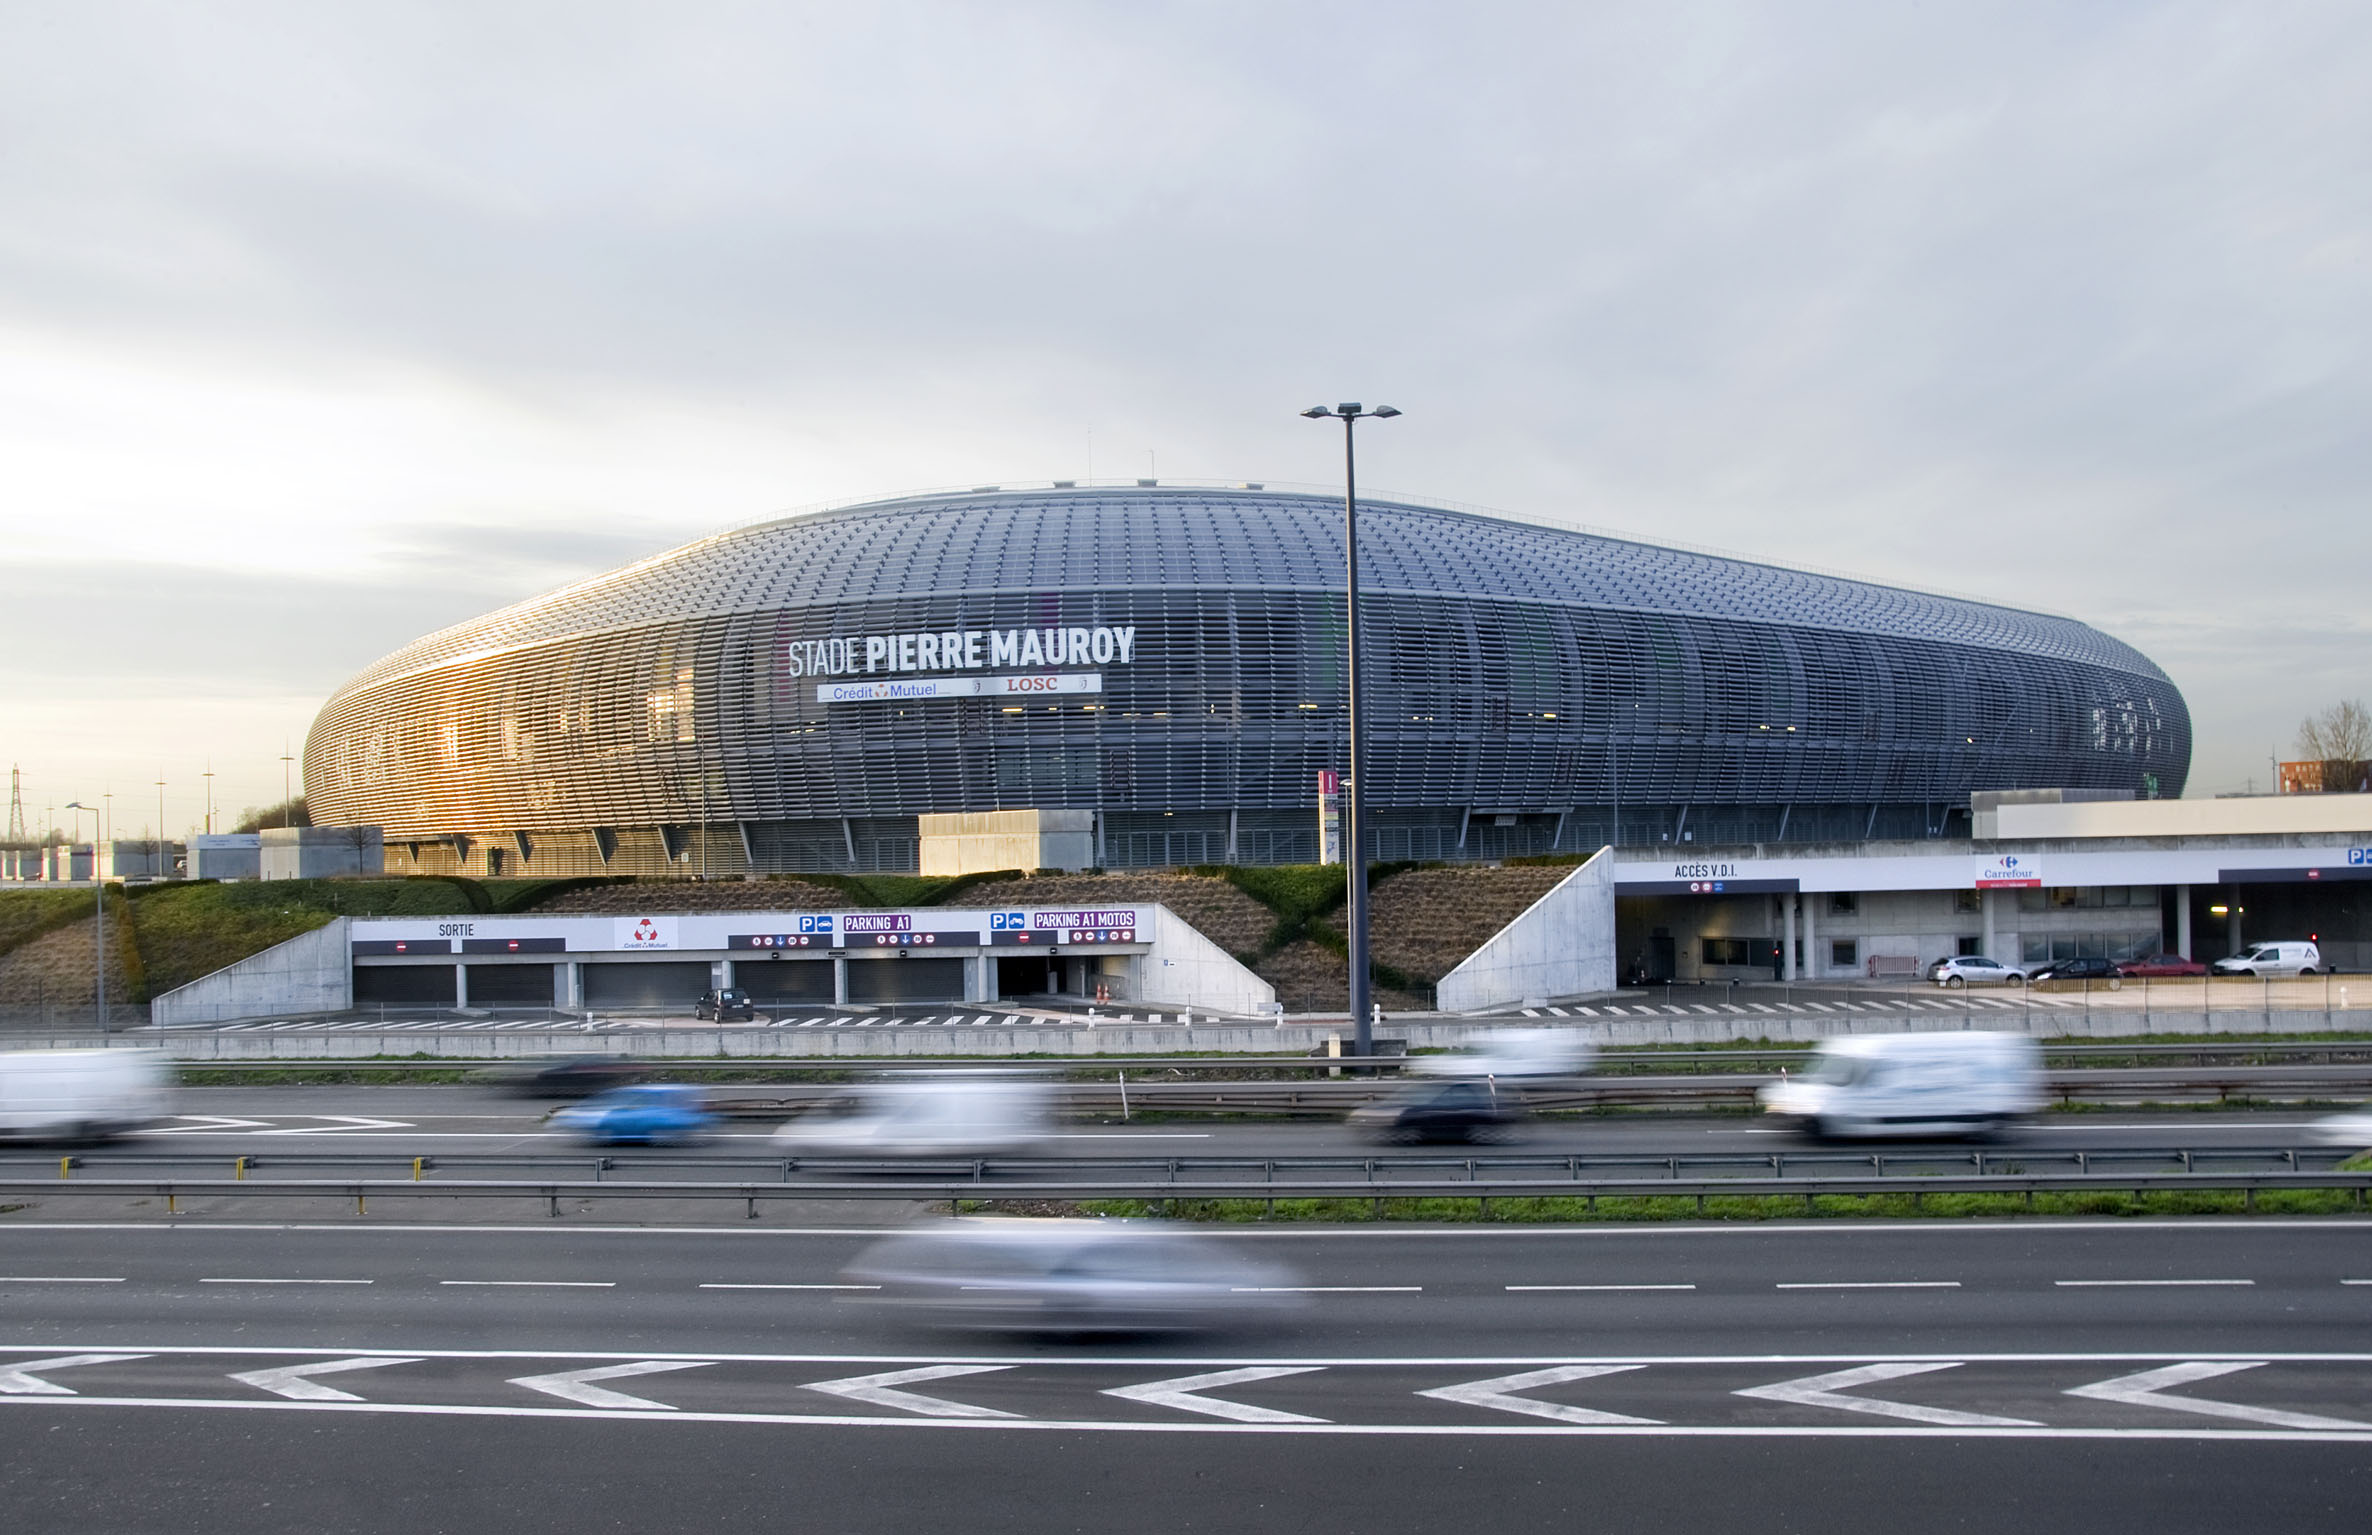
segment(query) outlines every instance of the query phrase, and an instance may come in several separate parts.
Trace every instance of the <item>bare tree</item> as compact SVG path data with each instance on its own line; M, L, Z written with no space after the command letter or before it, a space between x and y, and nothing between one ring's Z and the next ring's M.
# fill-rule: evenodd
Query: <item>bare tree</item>
M2322 788L2326 792L2362 791L2372 786L2372 714L2360 700L2343 700L2302 721L2297 742L2302 759L2321 763Z

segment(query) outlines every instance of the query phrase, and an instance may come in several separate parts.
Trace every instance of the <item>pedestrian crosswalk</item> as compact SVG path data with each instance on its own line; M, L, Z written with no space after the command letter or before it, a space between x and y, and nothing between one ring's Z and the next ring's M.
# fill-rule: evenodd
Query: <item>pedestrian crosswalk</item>
M1183 1026L1240 1022L1211 1015L1161 1011L1083 1014L968 1010L946 1013L907 1014L887 1011L820 1012L793 1010L741 1022L718 1024L671 1018L556 1015L530 1018L476 1017L378 1017L257 1020L206 1026L206 1032L329 1035L359 1033L567 1033L720 1028L736 1032L817 1029L930 1028L1070 1028L1128 1026Z
M1896 1017L1934 1012L1962 1015L2002 1012L2019 1013L2038 1008L2051 1010L2080 1009L2086 1005L2082 998L2037 995L2001 996L1957 994L1948 1000L1910 996L1883 996L1858 1002L1841 1000L1767 1003L1763 1002L1676 1005L1670 1002L1648 1002L1540 1005L1509 1010L1511 1015L1539 1019L1649 1018L1692 1017L1700 1015L1749 1017L1871 1015Z

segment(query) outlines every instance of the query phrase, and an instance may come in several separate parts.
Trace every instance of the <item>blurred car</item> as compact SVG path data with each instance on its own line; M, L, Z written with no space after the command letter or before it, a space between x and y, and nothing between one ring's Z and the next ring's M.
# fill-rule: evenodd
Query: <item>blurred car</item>
M2312 942L2283 941L2256 943L2243 953L2216 960L2211 967L2215 974L2276 977L2315 974L2323 967L2318 945Z
M742 990L729 988L703 992L695 1005L695 1019L700 1020L731 1021L736 1019L754 1020L755 1012L754 1004L748 994Z
M612 1089L582 1103L554 1111L549 1123L595 1144L693 1144L710 1136L719 1122L700 1089L685 1084L639 1084Z
M2026 976L2022 968L1979 955L1963 955L1944 959L1931 968L1931 977L1938 985L1946 987L1964 987L1970 984L2005 984L2024 980Z
M1523 1116L1521 1105L1510 1092L1491 1080L1461 1080L1445 1082L1411 1082L1398 1088L1384 1100L1355 1109L1346 1118L1352 1127L1388 1143L1495 1141L1509 1138Z
M1161 1223L1087 1219L1029 1220L968 1218L938 1222L890 1237L861 1253L844 1272L850 1282L881 1287L868 1303L899 1309L934 1325L1019 1331L1098 1332L1185 1331L1276 1316L1306 1305L1290 1270L1244 1256L1220 1242Z
M911 1157L1013 1154L1034 1150L1052 1130L1052 1088L1043 1080L1014 1074L967 1071L913 1075L862 1087L826 1109L811 1111L785 1124L772 1139L776 1149L796 1154Z
M1597 1044L1580 1030L1554 1027L1504 1028L1486 1036L1478 1049L1415 1057L1408 1065L1413 1075L1511 1079L1539 1079L1577 1076L1587 1071L1597 1056Z
M2116 967L2120 975L2129 978L2158 978L2203 977L2209 974L2208 965L2175 954L2163 953L2142 958L2121 962Z
M1757 1095L1764 1111L1820 1139L1867 1136L1994 1133L2041 1110L2044 1084L2038 1047L2029 1036L1989 1031L1952 1031L1916 1034L1849 1036L1821 1041L1806 1072L1762 1088Z
M2114 979L2118 977L2117 965L2105 958L2085 956L2056 960L2036 966L2028 971L2029 981Z
M618 1057L573 1055L567 1056L517 1059L472 1074L472 1079L520 1097L580 1098L638 1081L643 1070L639 1063Z
M0 1136L15 1139L99 1142L155 1123L169 1112L175 1069L162 1051L147 1049L61 1049L0 1052Z
M2362 1150L2372 1150L2372 1105L2352 1111L2319 1118L2308 1125L2309 1136L2320 1144L2350 1147Z

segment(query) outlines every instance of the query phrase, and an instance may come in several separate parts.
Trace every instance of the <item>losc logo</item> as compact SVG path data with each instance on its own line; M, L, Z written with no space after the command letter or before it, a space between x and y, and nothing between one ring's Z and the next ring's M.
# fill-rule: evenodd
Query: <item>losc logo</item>
M991 912L991 931L1020 931L1026 928L1025 913L1017 912Z

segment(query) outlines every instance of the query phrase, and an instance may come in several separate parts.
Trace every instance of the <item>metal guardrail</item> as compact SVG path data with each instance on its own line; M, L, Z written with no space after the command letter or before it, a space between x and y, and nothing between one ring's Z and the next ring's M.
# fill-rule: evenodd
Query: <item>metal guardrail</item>
M1889 1194L2014 1194L2079 1193L2241 1191L2250 1197L2269 1191L2343 1190L2364 1208L2372 1172L2197 1172L2154 1175L1992 1173L1908 1179L1880 1177L1674 1179L1559 1181L1521 1180L1296 1180L1250 1185L1238 1182L1094 1180L987 1188L973 1180L909 1181L887 1189L880 1183L597 1183L554 1180L430 1181L346 1179L270 1181L206 1179L0 1180L0 1196L161 1197L168 1215L178 1215L183 1198L334 1198L353 1201L357 1214L367 1214L371 1198L526 1198L542 1200L555 1218L564 1199L723 1199L743 1202L748 1218L756 1218L761 1204L786 1200L918 1200L961 1204L1017 1200L1063 1202L1125 1200L1159 1204L1187 1201L1263 1199L1367 1202L1379 1216L1388 1200L1481 1200L1485 1213L1492 1199L1580 1198L1592 1209L1598 1199L1696 1198L1775 1197L1805 1200L1807 1209L1821 1196Z

